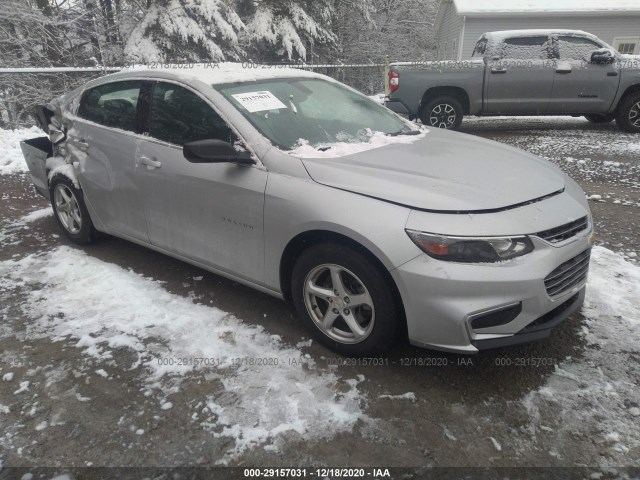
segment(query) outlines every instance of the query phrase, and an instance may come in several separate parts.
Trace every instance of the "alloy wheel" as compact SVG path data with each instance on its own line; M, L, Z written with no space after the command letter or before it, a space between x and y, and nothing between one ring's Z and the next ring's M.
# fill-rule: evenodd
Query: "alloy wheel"
M333 340L346 344L353 344L361 342L367 338L373 329L375 321L375 310L372 298L364 284L355 274L343 267L333 264L325 264L315 267L307 276L304 283L304 301L308 312L315 325L327 336Z
M636 127L640 127L640 102L637 102L630 110L629 115L629 119L631 124Z
M74 194L70 188L63 184L57 184L54 190L54 200L56 213L62 225L69 233L74 235L79 233L82 227L82 217L80 208L77 200Z
M448 104L437 104L431 109L429 117L429 121L430 125L434 127L447 129L452 127L455 123L456 119L456 114L455 109L452 105Z

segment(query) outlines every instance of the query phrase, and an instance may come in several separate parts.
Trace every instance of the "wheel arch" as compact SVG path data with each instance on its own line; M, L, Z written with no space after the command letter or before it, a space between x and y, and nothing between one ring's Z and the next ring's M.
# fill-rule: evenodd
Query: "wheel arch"
M615 108L616 111L622 104L628 96L640 92L640 83L638 83L630 86L626 88L626 89L620 96Z
M298 234L289 241L284 250L280 260L279 271L280 286L282 294L286 300L291 300L291 279L294 265L298 257L308 248L323 243L334 243L350 247L357 251L370 260L383 276L392 290L395 303L402 320L403 329L406 328L406 318L401 295L397 284L381 259L362 243L344 234L322 229L306 230Z
M470 112L470 99L468 93L462 87L444 86L439 86L437 87L432 87L425 91L421 99L418 111L418 115L420 115L428 101L436 97L444 95L456 98L461 104L463 108L463 113L468 116Z

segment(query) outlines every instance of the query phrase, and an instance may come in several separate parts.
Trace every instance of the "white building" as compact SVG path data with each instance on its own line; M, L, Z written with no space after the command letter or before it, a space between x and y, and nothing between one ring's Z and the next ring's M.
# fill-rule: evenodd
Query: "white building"
M640 0L440 0L435 26L438 40L438 58L458 60L470 58L478 38L485 32L503 30L556 28L561 29L584 30L597 36L621 52L636 55L640 54Z

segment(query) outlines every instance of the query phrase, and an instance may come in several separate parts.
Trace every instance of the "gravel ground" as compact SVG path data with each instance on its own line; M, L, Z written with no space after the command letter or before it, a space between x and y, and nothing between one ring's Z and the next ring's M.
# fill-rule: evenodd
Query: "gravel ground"
M13 478L36 467L51 467L50 476L87 466L228 466L537 467L588 467L594 478L618 478L626 467L640 467L640 369L638 345L638 272L640 201L640 137L620 133L614 125L594 126L581 119L466 119L464 132L514 145L547 158L572 175L590 196L600 247L594 259L590 296L595 300L563 324L546 341L464 357L417 349L402 341L375 365L334 365L332 353L311 341L286 304L220 277L130 243L106 236L92 246L80 248L69 243L58 231L44 200L34 193L27 176L17 173L1 175L0 248L0 443L0 477ZM157 359L214 352L243 357L262 351L281 362L279 367L242 364L159 369ZM217 342L207 342L206 331L225 326ZM426 478L424 471L406 478ZM191 321L178 331L176 323ZM73 296L80 289L87 294Z

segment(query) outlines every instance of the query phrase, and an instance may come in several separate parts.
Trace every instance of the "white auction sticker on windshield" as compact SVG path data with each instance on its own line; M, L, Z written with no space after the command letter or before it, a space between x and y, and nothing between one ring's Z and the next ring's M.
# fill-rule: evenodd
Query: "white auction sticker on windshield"
M262 111L287 108L282 102L269 91L259 91L257 92L250 92L239 94L233 94L232 96L249 112L253 113Z

